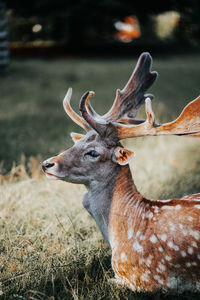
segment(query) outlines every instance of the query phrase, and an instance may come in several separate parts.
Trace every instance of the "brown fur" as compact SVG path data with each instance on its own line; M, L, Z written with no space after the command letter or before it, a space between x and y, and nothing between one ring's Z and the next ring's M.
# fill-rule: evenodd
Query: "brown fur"
M200 204L196 199L200 199L200 194L187 196L180 199L173 199L168 202L156 200L150 200L145 198L140 195L133 184L129 167L121 168L113 195L110 213L109 226L109 234L112 250L112 266L118 280L133 289L141 290L154 291L157 289L185 289L185 285L188 285L189 289L197 290L200 283L200 216L199 212ZM199 204L199 209L194 206ZM190 199L192 201L185 201Z

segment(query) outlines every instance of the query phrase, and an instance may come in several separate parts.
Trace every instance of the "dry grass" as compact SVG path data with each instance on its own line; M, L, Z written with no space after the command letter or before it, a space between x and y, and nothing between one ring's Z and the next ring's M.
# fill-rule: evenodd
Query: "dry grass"
M97 263L98 260L104 260L110 255L109 250L106 254L105 246L96 228L95 224L91 221L86 212L82 207L80 199L85 189L67 183L47 181L42 174L30 177L25 171L24 164L13 169L7 178L2 180L1 193L0 221L1 235L0 251L1 281L2 294L9 295L18 294L27 297L33 294L36 298L43 295L54 295L58 283L62 292L58 296L67 295L76 298L79 293L79 276L85 284L91 283L92 278L91 273L100 268L99 272L103 272L103 265ZM88 255L91 251L92 255ZM96 273L96 277L100 276Z

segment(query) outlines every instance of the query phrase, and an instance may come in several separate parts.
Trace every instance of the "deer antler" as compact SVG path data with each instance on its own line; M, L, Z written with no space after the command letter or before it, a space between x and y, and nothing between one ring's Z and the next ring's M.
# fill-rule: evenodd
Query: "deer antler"
M152 59L149 53L143 53L139 58L136 66L128 82L122 90L117 89L116 93L116 97L113 105L109 112L102 117L107 121L113 121L133 124L141 105L144 103L144 99L148 97L152 99L153 95L150 94L146 95L144 94L154 82L157 77L157 72L152 72L150 71L152 63Z
M94 116L96 116L96 113L92 111L92 114L89 114L88 111L88 104L89 98L90 98L95 94L91 91L87 91L81 98L80 103L80 110L83 117L90 126L95 130L102 136L104 136L106 132L107 124L108 124L102 117L101 120L97 120Z
M86 92L82 97L80 103L80 110L84 119L85 119L87 123L101 135L105 135L106 129L106 124L113 122L121 122L131 124L139 124L144 122L144 120L136 120L135 118L138 112L140 107L144 102L145 98L148 97L153 98L152 94L145 95L145 91L152 85L155 80L157 76L157 72L151 72L152 59L149 53L143 53L140 57L136 66L128 82L121 92L118 88L116 92L116 97L113 105L109 112L102 116L98 115L94 110L90 104L89 100L94 94L94 92Z
M194 100L187 105L177 119L169 123L162 124L160 125L156 124L154 114L152 110L151 103L151 99L149 98L146 99L146 104L145 109L146 107L147 120L143 123L135 126L131 125L127 125L115 123L118 133L118 138L123 139L133 137L143 136L166 135L175 135L196 136L200 136L200 96Z
M75 112L72 108L70 104L70 102L72 94L72 88L69 88L65 97L63 101L63 106L65 111L73 121L85 130L87 131L91 130L91 128L88 123Z
M94 111L89 102L89 99L87 100L86 105L88 112L94 117L99 119L103 119L108 122L111 121L126 123L131 124L139 124L145 121L143 120L136 120L135 117L136 117L141 105L144 103L145 98L149 97L149 98L153 99L153 95L149 94L145 95L145 91L151 86L157 77L158 73L154 71L152 72L150 71L152 63L152 59L149 53L143 53L139 58L136 66L128 82L122 90L118 89L116 91L116 96L113 105L109 111L104 116L100 116Z
M122 91L117 90L113 106L104 116L100 116L95 112L90 104L89 100L94 94L94 92L86 92L82 97L80 103L80 109L83 118L73 111L70 105L70 102L72 91L71 87L68 91L63 103L66 112L76 123L87 131L91 130L92 128L98 132L101 136L105 136L107 132L114 137L119 140L132 137L151 135L180 135L200 137L200 96L196 99L188 104L177 119L169 123L163 124L156 124L155 117L151 105L151 101L152 95L144 95L145 91L150 87L157 77L157 72L150 72L152 61L151 56L147 53L143 53L139 59L137 65L128 82ZM135 118L145 99L146 107L147 120L136 120ZM131 124L139 124L137 125L129 125Z

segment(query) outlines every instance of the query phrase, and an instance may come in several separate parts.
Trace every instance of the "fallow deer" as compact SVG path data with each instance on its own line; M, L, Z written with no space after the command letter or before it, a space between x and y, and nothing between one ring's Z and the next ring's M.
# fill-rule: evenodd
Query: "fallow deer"
M133 290L150 292L158 290L182 292L186 290L195 291L200 291L200 194L194 194L177 199L165 200L150 200L141 195L134 184L128 163L133 155L132 151L126 149L120 144L120 140L127 138L143 136L163 135L200 136L200 97L189 103L176 120L165 124L157 124L151 106L152 95L145 95L146 90L153 84L158 74L151 71L152 58L148 53L143 53L140 57L133 73L123 90L117 90L115 101L109 112L102 116L98 115L92 107L89 99L95 93L87 91L80 100L80 109L82 116L78 115L72 108L70 104L72 89L68 90L63 103L65 111L71 118L75 122L86 131L86 135L71 133L74 143L73 147L58 155L44 161L42 167L47 177L86 185L87 191L83 199L83 205L95 220L105 239L110 245L112 252L112 265L115 275L114 283L125 285ZM147 120L142 120L135 119L140 107L145 101Z

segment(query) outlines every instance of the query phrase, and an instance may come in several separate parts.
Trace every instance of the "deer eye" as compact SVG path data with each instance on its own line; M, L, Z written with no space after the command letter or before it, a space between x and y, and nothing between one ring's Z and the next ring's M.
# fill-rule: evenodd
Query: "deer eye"
M100 155L97 151L93 150L88 151L86 154L85 152L85 156L90 156L95 158L99 156Z

